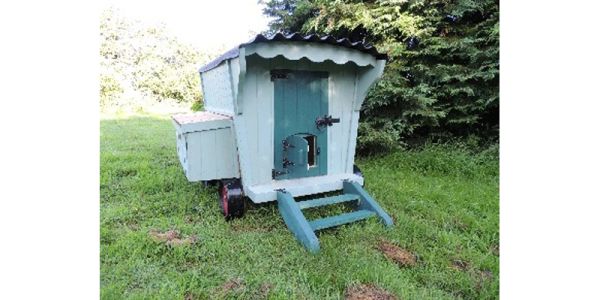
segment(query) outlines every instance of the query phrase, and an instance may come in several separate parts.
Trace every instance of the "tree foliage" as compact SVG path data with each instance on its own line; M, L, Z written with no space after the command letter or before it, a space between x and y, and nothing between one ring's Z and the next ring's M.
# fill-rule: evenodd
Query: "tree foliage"
M100 105L103 110L118 108L124 110L145 108L161 102L180 103L189 107L193 103L199 103L202 99L197 69L199 64L208 61L208 57L187 44L182 43L170 35L161 27L149 27L136 22L127 20L119 16L114 10L110 9L102 13L100 25L100 34L101 38L100 49L101 70L100 79Z
M395 147L410 139L428 136L443 137L473 135L496 138L498 134L499 92L499 0L386 0L364 1L340 0L333 1L317 0L272 0L265 3L264 13L271 17L270 32L274 31L328 34L374 44L380 52L388 53L389 59L383 77L370 92L363 107L362 121L359 127L359 150L371 152Z

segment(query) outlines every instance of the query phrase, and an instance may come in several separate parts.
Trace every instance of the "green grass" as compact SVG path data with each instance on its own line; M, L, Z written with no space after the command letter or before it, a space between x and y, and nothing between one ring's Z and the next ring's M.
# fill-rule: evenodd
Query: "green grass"
M252 205L243 218L226 223L220 214L215 188L202 188L200 184L187 182L177 159L174 129L169 119L157 117L132 117L101 120L101 203L101 299L182 299L187 295L197 299L228 298L255 299L262 297L261 286L270 285L269 299L343 299L345 288L354 283L373 283L404 299L481 299L498 298L499 288L499 200L498 147L473 153L461 144L429 145L419 150L398 152L386 156L358 159L357 164L362 170L366 179L366 189L395 220L395 228L387 230L373 218L363 222L328 230L320 234L321 252L315 256L306 252L287 229L274 204ZM387 240L418 255L417 267L402 268L385 258L376 246L379 240ZM196 244L172 247L150 239L150 229L162 230L177 229L184 235L196 235L199 240ZM241 285L233 290L222 289L225 283L233 279L241 281ZM466 267L460 270L452 267L455 260L465 261Z

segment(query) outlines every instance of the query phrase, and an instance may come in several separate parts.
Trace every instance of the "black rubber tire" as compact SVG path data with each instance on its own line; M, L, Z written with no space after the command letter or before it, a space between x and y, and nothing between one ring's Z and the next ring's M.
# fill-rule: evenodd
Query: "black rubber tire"
M363 178L363 186L364 186L366 182L362 173L362 172L358 166L354 165L353 166L353 172L354 174Z
M219 201L222 213L226 220L230 220L236 218L242 217L245 212L245 201L244 197L241 183L239 179L231 179L229 180L224 180L220 181L219 186Z

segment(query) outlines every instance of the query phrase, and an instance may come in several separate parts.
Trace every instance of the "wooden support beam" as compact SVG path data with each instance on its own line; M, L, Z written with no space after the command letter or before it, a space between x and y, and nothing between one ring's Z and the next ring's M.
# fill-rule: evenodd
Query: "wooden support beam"
M277 196L278 208L289 230L292 231L296 238L300 241L303 246L313 253L319 252L320 248L319 241L311 227L302 212L300 208L290 193L284 190L277 190Z
M344 193L351 194L355 194L360 196L358 208L360 210L368 210L374 212L380 219L387 228L393 226L393 221L391 218L379 205L358 183L350 181L344 181L343 185L343 189Z

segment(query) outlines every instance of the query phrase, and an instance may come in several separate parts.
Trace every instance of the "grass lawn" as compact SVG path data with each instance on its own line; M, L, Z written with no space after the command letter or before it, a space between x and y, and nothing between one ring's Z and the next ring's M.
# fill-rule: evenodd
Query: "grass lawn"
M101 120L101 184L100 188L101 238L101 299L201 299L226 298L249 299L338 299L360 290L360 284L387 291L401 299L482 299L499 298L499 183L497 146L482 152L473 153L459 144L448 146L428 146L418 151L402 151L381 157L358 159L356 163L362 170L366 180L366 189L395 220L395 227L386 230L375 218L325 231L320 234L321 252L316 255L309 254L295 239L282 220L274 203L251 205L243 218L226 222L220 214L216 187L204 188L199 184L187 182L177 158L174 129L169 119L161 117L131 117ZM382 245L407 251L416 257L416 264L402 266L381 251ZM176 229L181 235L182 245L171 245L159 240L156 233ZM333 207L315 213L332 213L340 208Z

